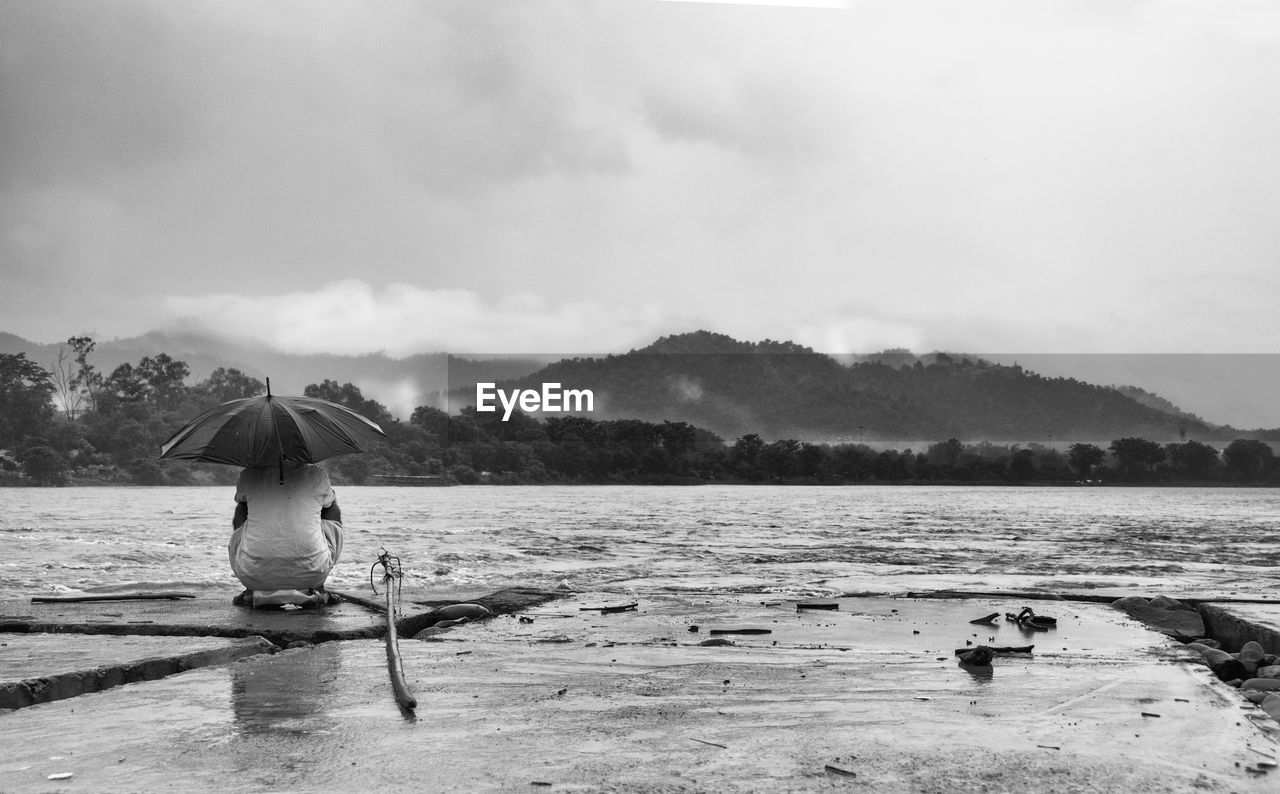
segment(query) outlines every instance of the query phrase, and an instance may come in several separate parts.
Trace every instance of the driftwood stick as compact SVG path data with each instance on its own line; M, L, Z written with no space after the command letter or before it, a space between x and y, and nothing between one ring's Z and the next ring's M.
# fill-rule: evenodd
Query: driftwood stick
M386 608L383 604L344 592L332 590L328 590L329 593L341 600L356 604L371 609L380 613L386 613Z
M603 614L633 610L638 607L638 601L624 605L608 606L580 607L579 611L599 611Z
M384 580L386 587L386 599L387 627L386 642L388 665L396 701L406 709L411 710L416 708L416 699L410 691L404 675L403 667L399 651L392 596L392 577L389 572Z
M1034 645L1026 646L987 646L992 653L1031 653ZM955 649L954 653L958 656L975 650L975 647L961 648Z
M396 621L396 608L403 576L399 558L391 555L384 547L370 570L370 584L376 594L376 588L373 584L374 571L381 565L383 569L382 580L385 592L385 612L387 627L385 638L388 669L396 701L403 711L411 712L416 708L417 702L410 690L405 677L398 644Z
M31 603L62 603L131 600L165 600L188 599L196 598L195 594L175 592L156 592L152 593L126 594L95 594L52 596L36 596L31 598Z
M693 741L701 743L707 745L723 749L729 749L726 745L697 738L693 737L688 737Z

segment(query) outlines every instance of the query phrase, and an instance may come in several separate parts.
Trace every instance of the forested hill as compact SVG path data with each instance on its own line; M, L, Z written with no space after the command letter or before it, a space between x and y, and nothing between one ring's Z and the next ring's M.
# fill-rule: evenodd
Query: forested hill
M352 383L388 406L394 414L406 419L417 406L429 403L429 396L447 391L450 383L513 378L528 374L552 359L545 357L465 358L441 352L420 353L399 359L380 353L358 355L286 353L250 340L199 333L166 331L149 333L138 337L101 341L94 347L93 362L100 372L109 373L120 365L163 353L186 363L193 381L205 380L216 368L234 368L259 379L270 378L276 393L301 393L307 384L330 380ZM60 349L65 355L66 345L34 343L12 334L0 332L0 354L22 354L49 371L56 369Z
M1068 378L1049 378L1016 366L991 363L976 356L935 354L920 356L901 350L839 360L788 341L742 342L722 334L702 331L665 337L637 351L595 358L567 358L548 365L549 357L514 357L479 360L428 352L397 360L385 355L290 355L243 340L226 340L198 334L161 333L104 342L95 349L93 362L101 372L163 352L188 364L192 380L202 380L218 367L234 367L259 380L269 376L279 393L299 393L308 383L351 382L404 420L421 404L456 410L475 401L475 381L497 381L504 387L536 388L543 382L562 382L566 388L591 389L597 394L594 417L684 421L732 440L750 432L764 437L819 441L914 442L956 438L964 440L1094 442L1135 435L1163 443L1185 438L1221 442L1240 437L1277 439L1280 431L1244 431L1215 426L1183 412L1163 397L1131 386L1103 387ZM23 353L49 371L55 370L60 345L40 345L0 332L0 353Z
M899 350L847 364L788 341L742 342L721 334L702 331L662 338L646 348L600 358L565 359L502 387L538 388L542 382L560 382L564 388L591 389L595 396L595 417L682 421L709 429L729 439L753 432L765 437L821 441L932 441L949 438L1001 441L1081 441L1136 436L1164 443L1185 437L1206 440L1232 437L1233 430L1210 425L1191 415L1155 407L1156 400L1139 401L1117 389L1066 378L1046 378L1015 365L1002 366L973 357L939 354L919 358ZM467 398L459 391L454 400Z

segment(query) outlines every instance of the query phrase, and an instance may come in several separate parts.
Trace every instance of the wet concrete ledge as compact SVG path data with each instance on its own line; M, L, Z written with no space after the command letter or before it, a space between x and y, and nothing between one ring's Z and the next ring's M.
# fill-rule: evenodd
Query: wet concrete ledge
M1280 655L1280 605L1270 607L1254 604L1203 603L1199 605L1199 611L1204 621L1208 636L1219 641L1227 651L1238 651L1246 642L1257 641L1267 653Z
M314 643L358 639L378 638L385 634L385 626L339 631L301 629L259 630L230 626L209 626L179 623L175 624L140 623L126 624L90 621L86 622L66 621L47 622L36 619L6 618L0 620L0 632L17 633L56 633L125 636L219 637L233 639L260 637L281 648L300 641Z
M229 596L220 595L191 600L39 603L11 602L0 604L0 634L70 635L75 634L121 637L225 638L236 641L217 648L115 661L86 668L0 682L0 709L16 709L99 691L124 684L154 680L196 668L226 664L293 645L380 638L386 634L385 612L350 602L339 602L319 610L254 610L232 605ZM408 614L396 621L398 634L409 637L439 620L432 614L437 607L464 601L484 605L495 615L511 614L542 605L565 594L527 588L511 588L480 596L449 598L404 595L400 604Z
M146 658L127 662L17 681L0 682L0 709L16 709L104 690L124 684L155 680L178 673L209 666L223 665L259 654L277 652L277 646L262 638L239 639L223 648L198 651L175 656Z
M1021 609L1023 598L960 601L838 597L839 610L804 610L791 600L750 594L644 594L637 609L605 613L598 605L618 604L619 593L579 593L534 610L447 629L428 642L401 640L404 669L422 712L412 719L397 709L380 639L325 643L15 712L0 721L0 744L13 749L0 763L5 790L159 791L174 788L231 792L403 790L407 787L443 791L822 791L851 787L866 791L1079 791L1151 794L1274 791L1276 775L1257 766L1275 755L1275 740L1189 652L1105 604L1043 604L1060 621L1054 632L1029 638L1011 622L979 629L968 622L977 615ZM994 637L996 646L1038 642L1035 653L997 658L984 672L959 666L952 650ZM767 628L769 635L736 637L732 646L702 646L714 628ZM85 636L64 636L50 640L88 646Z
M249 610L231 605L229 596L221 594L188 601L150 601L36 604L13 602L0 604L0 635L8 633L207 638L239 640L222 648L144 657L47 675L0 682L0 709L16 709L136 682L153 680L200 667L221 665L293 645L380 638L386 633L385 612L353 602L341 602L319 610ZM525 612L570 594L518 586L486 594L403 593L400 604L408 614L396 622L400 636L409 637L436 623L435 608L461 602L484 604L495 616ZM1257 640L1272 654L1280 651L1280 604L1201 603L1198 607L1208 634L1233 650L1249 640ZM1012 599L1099 602L1115 600L1105 596L1081 598L1029 593L999 593L1000 597ZM991 598L995 593L940 591L908 594L911 598L940 599Z
M0 603L0 633L76 633L80 634L240 638L263 637L281 648L299 642L318 643L359 639L379 639L386 633L385 612L342 600L322 609L292 610L255 610L231 605L229 596L220 595L183 601L150 601L34 603L18 602ZM404 593L400 608L407 614L396 622L398 634L409 636L435 623L434 608L463 601L485 605L496 616L533 608L563 595L538 589L514 587L479 596L460 595L454 598Z

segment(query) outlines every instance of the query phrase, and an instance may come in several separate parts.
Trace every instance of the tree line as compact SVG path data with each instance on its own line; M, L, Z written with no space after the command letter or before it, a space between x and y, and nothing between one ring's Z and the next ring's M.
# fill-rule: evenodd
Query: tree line
M324 463L338 484L377 484L394 477L432 477L463 484L626 483L778 483L801 484L908 483L1113 483L1280 484L1280 464L1267 442L1239 438L1219 449L1195 439L1163 444L1136 437L1121 437L1107 446L1076 442L1063 451L1047 446L963 442L953 437L916 450L878 449L863 443L816 443L744 433L730 444L705 429L683 422L560 416L538 419L516 412L509 421L469 408L454 416L424 405L403 422L352 384L328 380L306 386L303 394L342 404L380 424L387 434L365 454L337 457ZM51 371L19 354L0 354L0 485L91 483L159 485L230 484L238 472L232 467L157 459L160 445L188 420L224 401L265 394L265 383L234 368L219 368L202 381L188 385L189 366L162 353L100 373L90 360L95 344L90 337L72 337L63 345Z

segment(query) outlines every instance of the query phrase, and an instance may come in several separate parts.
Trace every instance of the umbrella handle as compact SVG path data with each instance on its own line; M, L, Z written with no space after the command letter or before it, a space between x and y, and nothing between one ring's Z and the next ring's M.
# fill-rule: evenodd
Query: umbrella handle
M285 457L282 446L283 443L279 435L279 430L277 426L276 431L276 438L277 444L280 449L279 468L279 485L283 487L284 481L284 467ZM266 397L269 403L272 396L271 392L270 378L266 377L266 388L267 392Z

